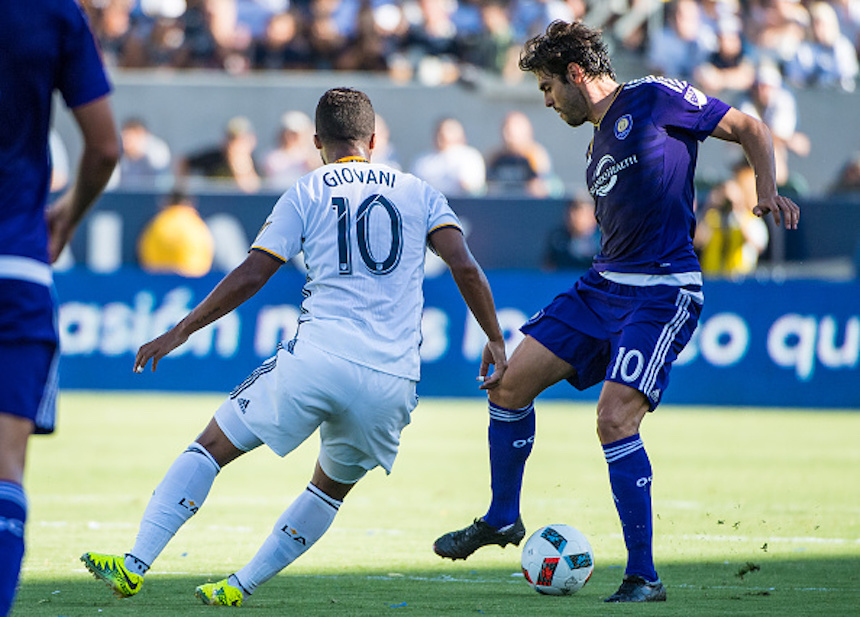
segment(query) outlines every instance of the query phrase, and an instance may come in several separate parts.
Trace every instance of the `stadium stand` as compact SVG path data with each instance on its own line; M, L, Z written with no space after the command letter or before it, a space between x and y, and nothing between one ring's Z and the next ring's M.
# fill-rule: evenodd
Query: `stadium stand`
M433 127L444 116L456 117L466 127L470 142L489 159L498 144L498 128L510 110L522 111L533 124L535 136L545 146L565 196L583 190L582 163L569 155L587 149L588 132L560 132L545 109L532 81L509 65L521 42L555 18L581 19L604 28L611 42L620 80L638 77L656 69L649 59L655 43L681 9L697 21L695 44L709 51L692 71L693 78L717 64L721 32L740 36L741 53L730 62L749 67L776 66L796 102L797 130L810 137L809 156L788 153L788 164L803 192L798 198L817 205L828 194L845 162L853 159L860 145L849 129L858 103L852 80L798 80L789 78L788 68L797 64L797 54L814 46L819 56L827 51L813 26L822 14L837 14L841 55L850 40L855 62L860 42L860 19L851 2L696 0L665 2L599 2L547 0L189 0L82 0L97 32L116 87L116 101L119 117L144 116L153 132L163 137L178 158L218 139L224 125L237 114L248 117L259 135L277 135L286 110L311 111L321 89L346 83L371 93L389 128L402 167L410 169L420 153L430 149ZM805 231L787 239L779 230L771 229L771 245L759 269L787 262L807 273L849 277L858 239L819 210L806 207L803 220L818 233L832 234L834 242L815 243ZM735 160L721 145L708 142L702 146L697 180L703 201L709 188L728 179ZM702 87L736 106L746 98L749 88L714 87L710 81ZM56 128L73 156L79 144L71 123L60 114ZM851 215L858 209L854 193L830 195L827 203ZM213 188L202 181L188 189L205 196ZM547 224L558 221L558 208L549 207ZM244 197L234 195L231 208L242 209ZM155 197L169 189L152 187ZM505 40L512 57L505 58Z

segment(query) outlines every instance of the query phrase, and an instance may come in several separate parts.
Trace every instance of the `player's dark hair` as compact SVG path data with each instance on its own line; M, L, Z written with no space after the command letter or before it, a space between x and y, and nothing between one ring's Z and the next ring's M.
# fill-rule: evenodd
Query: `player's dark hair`
M316 132L322 142L343 142L352 143L369 141L375 130L375 114L369 97L363 92L350 88L333 88L323 94L318 103L315 116Z
M545 33L537 35L526 42L520 55L519 66L521 70L537 74L556 75L566 82L568 63L574 63L581 67L586 76L591 77L607 76L615 80L615 73L611 65L607 46L603 40L601 30L590 28L580 22L569 23L562 20L554 20L546 29Z

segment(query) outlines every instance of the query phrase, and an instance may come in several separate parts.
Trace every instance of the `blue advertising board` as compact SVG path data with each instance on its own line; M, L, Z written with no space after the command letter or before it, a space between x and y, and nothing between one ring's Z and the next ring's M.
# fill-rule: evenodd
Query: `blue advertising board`
M95 274L79 267L56 275L62 349L61 386L68 389L106 389L228 392L252 370L273 354L279 340L291 338L295 331L304 276L295 268L283 268L257 295L234 312L196 334L182 347L160 362L157 373L136 374L131 371L136 350L143 343L166 330L205 297L221 276L216 274L199 279L150 275L128 266L110 274ZM696 335L673 369L664 404L817 407L860 409L860 282L787 281L780 283L710 281L705 285L706 305ZM484 340L479 327L469 316L450 276L445 272L425 280L421 396L483 396L475 381ZM501 322L511 351L521 337L518 326L576 280L576 273L544 273L536 271L497 270L488 272ZM599 396L599 386L580 393L564 382L548 390L543 397L593 401Z

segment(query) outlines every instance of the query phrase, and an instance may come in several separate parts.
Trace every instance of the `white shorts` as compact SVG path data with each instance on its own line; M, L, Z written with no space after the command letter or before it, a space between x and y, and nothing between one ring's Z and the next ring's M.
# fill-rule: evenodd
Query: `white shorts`
M345 483L355 482L366 471L381 465L389 474L396 456L402 429L410 423L410 414L417 404L416 382L359 365L330 354L309 343L297 341L290 352L280 346L276 355L265 362L234 390L215 415L216 421L234 445L243 450L251 449L259 444L243 435L242 427L235 422L236 417L257 438L282 457L300 445L319 427L321 440L320 463L325 473L334 480Z

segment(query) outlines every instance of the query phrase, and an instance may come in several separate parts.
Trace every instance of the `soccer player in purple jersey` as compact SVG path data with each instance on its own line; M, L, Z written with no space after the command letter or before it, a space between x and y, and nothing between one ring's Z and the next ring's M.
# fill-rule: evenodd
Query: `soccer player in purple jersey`
M107 183L119 157L120 146L108 97L110 88L94 38L84 15L75 0L31 0L5 3L0 14L0 616L7 616L13 602L23 554L27 502L22 483L29 435L53 432L58 334L55 327L51 262L55 261L72 236L79 221ZM48 146L53 91L60 91L82 133L83 147L75 183L47 208L51 169Z
M570 289L561 294L520 329L526 336L511 356L506 373L495 387L488 389L490 417L489 435L492 499L488 512L468 527L440 536L433 547L437 555L463 560L483 545L519 544L526 532L518 512L524 467L534 440L534 398L548 387L564 379L580 390L603 382L597 406L597 431L608 465L610 483L629 555L623 583L607 602L665 601L666 591L656 571L652 552L651 467L638 429L645 415L656 408L668 383L670 367L695 331L703 301L701 272L692 245L695 226L693 183L698 143L710 136L740 144L755 171L758 201L752 212L761 217L771 213L776 223L796 230L800 209L791 200L777 194L772 138L765 125L682 81L653 76L618 84L601 33L580 23L554 22L524 45L519 68L535 74L546 104L573 128L591 121L595 131L587 156L587 183L594 200L603 243L591 269Z

